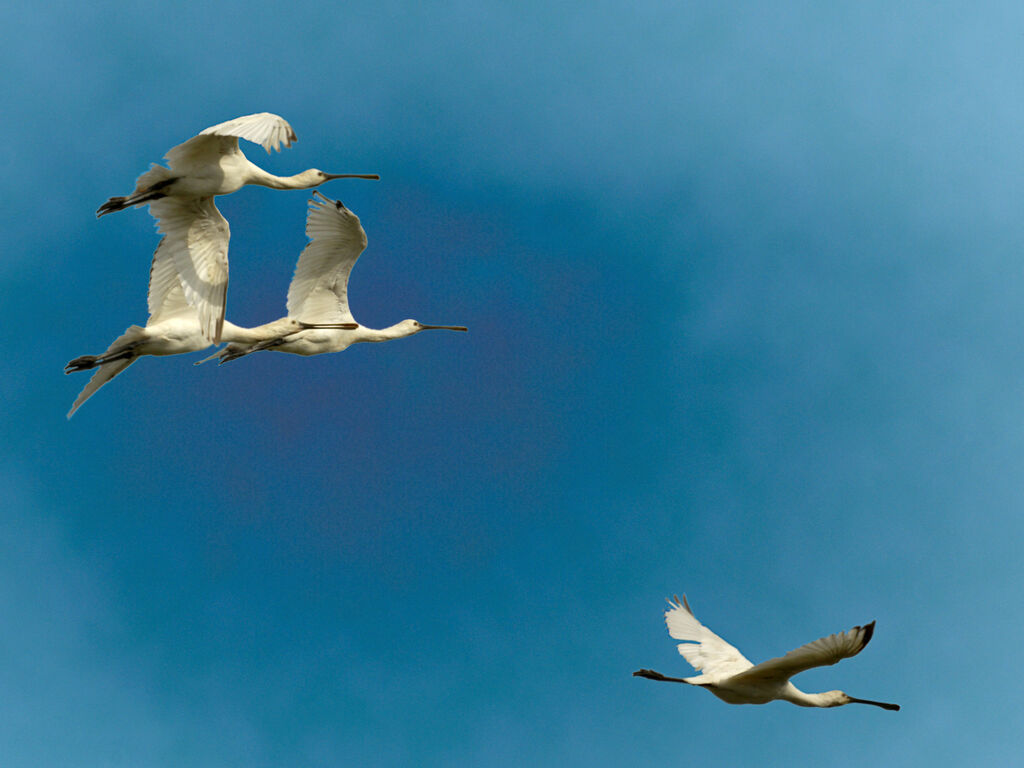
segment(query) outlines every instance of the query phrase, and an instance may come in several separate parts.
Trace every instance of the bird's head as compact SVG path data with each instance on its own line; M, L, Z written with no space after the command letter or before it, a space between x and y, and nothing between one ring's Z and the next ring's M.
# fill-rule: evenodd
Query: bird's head
M306 171L298 175L312 187L316 186L330 180L344 178L356 178L374 180L379 180L379 174L333 174L324 172L314 168Z
M443 330L460 331L464 332L468 331L468 327L462 326L430 325L423 324L413 319L408 319L400 322L399 327L407 331L408 335L418 333L424 330Z
M831 690L820 694L820 695L825 707L832 707L841 706L850 703L851 700L849 696L842 691L838 690Z

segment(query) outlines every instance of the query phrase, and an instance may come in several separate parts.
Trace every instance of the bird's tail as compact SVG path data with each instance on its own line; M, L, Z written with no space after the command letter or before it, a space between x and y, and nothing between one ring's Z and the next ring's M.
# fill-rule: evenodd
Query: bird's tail
M68 373L98 368L76 399L67 415L69 420L78 408L106 383L123 371L137 359L134 349L145 333L145 328L133 325L128 328L124 334L113 342L106 352L98 356L87 355L76 358L68 363L65 368L65 373Z

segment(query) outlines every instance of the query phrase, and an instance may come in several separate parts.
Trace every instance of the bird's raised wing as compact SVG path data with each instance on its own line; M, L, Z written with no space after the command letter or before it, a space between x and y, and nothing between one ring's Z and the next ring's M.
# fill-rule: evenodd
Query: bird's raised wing
M202 334L213 343L219 343L224 319L228 278L228 247L230 232L227 222L216 207L212 198L188 198L166 197L151 201L149 210L158 221L157 230L166 236L158 248L160 259L159 289L154 298L151 274L151 287L150 310L152 314L154 301L168 298L173 287L163 265L163 260L168 257L179 276L185 299L198 313Z
M684 595L682 602L676 597L669 601L672 607L665 613L665 620L670 636L676 639L686 641L678 645L679 653L697 670L710 677L729 677L752 667L752 663L748 660L734 647L699 622L695 617Z
M297 139L292 127L280 116L265 112L235 118L204 129L199 135L231 136L244 139L261 145L269 153L273 150L279 150L281 144L288 148Z
M355 322L349 308L347 296L347 285L351 269L368 242L358 217L340 202L332 200L315 191L309 205L305 234L311 239L300 256L288 291L287 304L288 316L306 323L330 323Z
M801 672L814 667L832 665L843 659L855 656L867 645L873 634L875 621L863 626L857 626L846 632L833 634L819 639L793 650L781 657L774 658L761 663L735 676L731 682L750 682L773 681L782 682Z
M173 170L186 173L190 167L215 165L221 156L238 151L238 139L242 138L261 145L269 153L280 148L281 144L288 148L296 137L291 127L282 117L269 113L258 113L237 118L206 128L199 134L172 148L164 156ZM138 179L138 188L147 188L162 178L158 174L172 175L158 165Z

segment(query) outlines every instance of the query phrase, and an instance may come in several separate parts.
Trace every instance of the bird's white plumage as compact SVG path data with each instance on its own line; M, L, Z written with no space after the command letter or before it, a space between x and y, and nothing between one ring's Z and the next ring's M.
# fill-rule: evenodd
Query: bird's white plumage
M845 632L828 635L791 651L783 656L774 658L754 666L733 676L733 681L740 684L762 681L780 682L808 669L821 666L833 665L844 659L857 655L866 645L871 636L871 629L863 626L859 626Z
M754 666L738 650L699 622L693 614L684 595L682 603L677 596L670 602L671 608L665 612L665 620L670 636L676 639L687 641L678 645L679 653L697 670L708 676L729 676Z
M201 133L170 149L165 155L169 168L154 163L150 169L138 177L135 190L129 195L112 197L97 210L98 216L140 205L162 197L205 197L233 193L245 185L252 184L278 189L309 189L334 178L380 178L375 174L329 174L313 168L291 176L282 177L271 174L250 162L239 147L239 137L261 144L267 151L290 145L296 138L289 124L280 117L267 112L236 118L204 129Z
M68 418L101 387L143 355L165 356L195 352L210 346L210 341L203 335L197 310L188 303L172 249L173 241L165 235L156 249L151 266L148 302L150 314L145 327L132 325L100 355L85 355L69 362L65 369L66 373L85 370L96 370L72 406ZM301 325L285 317L280 321L255 329L243 328L227 321L223 323L223 337L230 342L254 344L270 339L287 338L288 334L303 330Z
M242 138L262 146L269 153L273 150L278 150L282 144L286 147L290 147L296 136L291 126L281 117L275 114L264 112L235 118L204 129L199 135L228 136Z
M286 317L250 330L267 338L254 344L230 343L208 359L217 358L223 363L263 349L308 356L342 351L352 344L364 342L381 342L413 335L424 330L444 330L467 331L464 326L427 325L408 319L384 329L374 329L359 325L353 318L348 304L347 285L351 269L368 241L357 216L342 204L314 191L307 215L306 233L311 239L300 256L288 294ZM296 325L303 329L295 332Z
M228 248L230 233L228 224L217 208L212 197L194 198L166 197L150 202L151 213L157 220L157 230L165 236L160 248L173 263L173 270L178 273L186 301L196 309L204 336L214 344L220 341L225 314L228 277Z
M196 315L196 310L189 305L185 297L179 273L165 243L165 239L161 239L151 263L148 299L147 300L149 315L147 326L156 324L175 317Z
M701 675L683 678L668 677L649 669L637 670L633 675L654 680L689 684L705 688L721 699L732 704L762 704L775 700L784 700L805 707L833 707L853 703L867 704L890 710L899 710L899 705L855 698L836 690L819 693L805 693L789 682L791 677L810 668L834 664L859 653L871 639L874 629L874 622L815 640L779 657L754 665L735 648L698 621L684 596L682 601L677 597L669 601L671 606L665 613L665 622L671 637L684 641L678 645L679 652Z
M342 204L315 193L310 201L305 234L311 239L299 257L287 297L288 316L307 323L327 323L354 322L347 299L347 284L353 266L367 244L367 238L358 217Z
M151 262L148 302L149 316L145 327L131 325L121 336L114 340L101 357L115 355L134 345L140 345L151 336L152 330L162 325L179 326L190 322L197 325L196 311L187 303L177 270L164 237L158 245ZM95 372L77 397L67 415L69 420L78 408L105 384L122 372L137 359L138 355L129 355L120 359L116 359L96 365ZM192 345L197 350L208 344L198 341Z

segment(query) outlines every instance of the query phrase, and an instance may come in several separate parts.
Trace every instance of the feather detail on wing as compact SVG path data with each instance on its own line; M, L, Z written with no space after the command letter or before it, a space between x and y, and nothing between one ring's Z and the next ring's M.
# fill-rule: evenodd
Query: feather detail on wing
M206 128L199 135L231 136L244 139L260 145L269 153L273 150L279 150L280 146L290 147L296 136L290 125L278 115L264 112L240 117Z
M158 246L154 254L151 265L148 299L149 318L146 326L151 326L175 316L183 315L196 316L196 311L185 299L180 277L173 256L165 246L166 236Z
M676 597L669 601L672 606L665 614L665 620L670 636L676 639L686 641L678 645L679 653L697 670L702 672L705 676L719 678L734 675L753 666L738 650L699 622L693 614L684 595L682 602Z
M166 236L158 248L160 260L169 257L179 276L185 300L198 311L201 330L204 336L213 343L219 343L223 326L228 278L228 246L230 235L228 224L216 207L212 198L187 198L167 197L150 202L150 211L158 220L157 229ZM161 268L161 280L166 277ZM163 297L170 298L169 290ZM166 249L167 254L160 253Z
M855 656L867 645L873 634L875 621L863 626L857 626L846 632L833 634L819 639L793 650L783 656L768 660L753 667L734 678L732 682L784 681L801 672L814 667L833 665L843 659Z
M300 256L288 291L287 304L288 316L307 323L330 323L355 322L348 305L347 286L350 272L367 243L366 235L357 216L342 204L315 192L310 201L305 234L311 239Z

